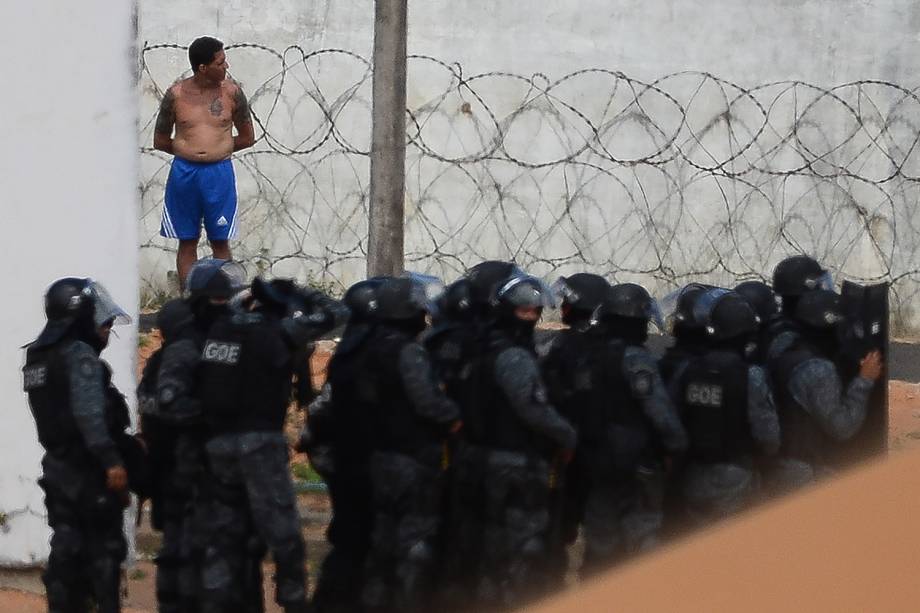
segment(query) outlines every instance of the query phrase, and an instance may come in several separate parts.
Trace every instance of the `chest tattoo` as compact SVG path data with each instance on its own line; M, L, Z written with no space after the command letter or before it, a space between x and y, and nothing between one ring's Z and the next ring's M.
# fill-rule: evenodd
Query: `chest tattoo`
M222 114L224 109L223 104L221 97L216 97L211 103L209 109L211 114L216 117L220 117Z

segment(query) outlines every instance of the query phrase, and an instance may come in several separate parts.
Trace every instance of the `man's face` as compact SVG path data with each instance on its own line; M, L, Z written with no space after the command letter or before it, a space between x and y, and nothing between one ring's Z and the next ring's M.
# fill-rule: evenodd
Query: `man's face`
M517 307L514 312L515 317L521 321L530 322L537 322L541 318L542 310L540 307Z
M112 328L114 321L108 321L103 324L97 328L97 333L99 337L102 342L102 346L105 347L108 345Z
M224 50L220 50L215 55L211 63L204 65L204 68L200 70L205 77L212 81L219 82L224 80L229 67Z

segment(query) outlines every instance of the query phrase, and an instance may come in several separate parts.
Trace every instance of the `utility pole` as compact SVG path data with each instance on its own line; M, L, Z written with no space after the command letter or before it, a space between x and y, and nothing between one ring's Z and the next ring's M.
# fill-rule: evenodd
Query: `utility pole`
M396 275L404 271L404 224L406 115L407 0L375 0L375 28L372 85L373 92L372 113L372 136L370 173L369 232L367 266L367 276Z

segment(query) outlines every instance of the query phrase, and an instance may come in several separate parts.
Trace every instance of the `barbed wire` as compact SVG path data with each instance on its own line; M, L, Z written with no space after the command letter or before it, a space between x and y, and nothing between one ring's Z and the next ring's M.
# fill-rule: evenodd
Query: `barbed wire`
M768 277L775 263L790 253L809 252L841 276L864 282L891 281L897 322L911 322L918 287L918 198L920 194L920 100L916 89L873 79L826 87L794 80L745 87L705 72L678 72L647 82L607 69L582 69L553 80L543 73L526 76L502 71L466 75L461 65L414 54L408 64L406 266L450 279L484 258L512 259L542 276L590 269L614 280L642 282L654 292L663 292L694 279L729 285L743 279ZM366 58L344 49L304 50L296 45L282 50L249 43L227 47L232 73L249 95L256 123L256 147L236 156L241 221L235 256L257 267L343 286L363 276L367 239L371 66ZM149 258L147 282L156 282L171 266L172 243L157 236L169 159L145 146L142 150L142 248ZM158 99L186 65L184 46L145 44L141 55L142 101L141 143L150 143Z

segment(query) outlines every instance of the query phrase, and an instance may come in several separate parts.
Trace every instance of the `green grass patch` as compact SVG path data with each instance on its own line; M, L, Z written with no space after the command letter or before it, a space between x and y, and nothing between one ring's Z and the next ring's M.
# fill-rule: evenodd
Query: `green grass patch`
M291 471L294 479L308 483L322 483L323 481L321 477L309 463L303 462L292 464Z

